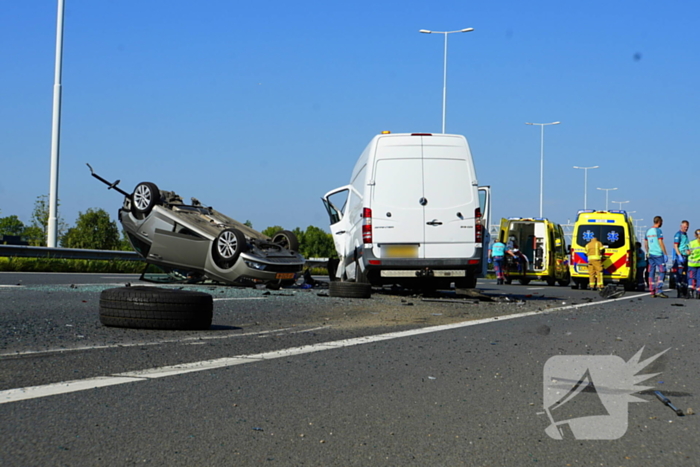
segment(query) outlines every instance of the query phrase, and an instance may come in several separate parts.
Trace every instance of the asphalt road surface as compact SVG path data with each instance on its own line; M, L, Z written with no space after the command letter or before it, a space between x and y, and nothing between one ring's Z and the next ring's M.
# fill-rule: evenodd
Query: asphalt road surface
M273 465L296 466L438 465L517 466L529 465L666 466L700 465L700 432L697 415L679 416L653 394L659 390L684 414L698 410L700 300L652 299L647 293L629 292L620 299L604 300L597 293L541 284L496 286L493 280L480 281L476 292L460 291L429 297L388 290L376 291L369 300L329 298L325 288L268 290L191 286L214 296L214 323L208 331L169 331L108 328L98 322L99 295L102 289L138 283L137 276L70 274L0 274L0 466L57 465Z

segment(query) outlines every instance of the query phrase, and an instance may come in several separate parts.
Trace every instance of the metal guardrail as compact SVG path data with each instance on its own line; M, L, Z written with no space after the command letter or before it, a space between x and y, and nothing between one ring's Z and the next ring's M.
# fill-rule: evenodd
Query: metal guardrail
M143 259L139 254L133 251L101 250L58 248L40 247L13 245L6 245L0 244L0 257L17 257L40 258L71 259L94 260L113 260L136 261L142 261ZM323 267L327 265L328 258L307 258L306 265L310 267Z
M133 251L102 250L80 249L38 247L14 245L0 245L0 256L11 257L45 258L66 259L99 260L112 260L139 261L144 259L139 254Z

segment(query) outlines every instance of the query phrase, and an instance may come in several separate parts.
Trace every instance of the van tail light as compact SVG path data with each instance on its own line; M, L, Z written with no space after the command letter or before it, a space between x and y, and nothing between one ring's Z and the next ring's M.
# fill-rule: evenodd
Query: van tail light
M629 250L627 250L626 255L626 259L625 263L626 267L631 267L631 251Z
M480 208L475 208L475 243L483 243L483 233L482 216Z
M362 215L363 218L362 231L363 244L373 243L372 228L372 210L369 208L363 208Z

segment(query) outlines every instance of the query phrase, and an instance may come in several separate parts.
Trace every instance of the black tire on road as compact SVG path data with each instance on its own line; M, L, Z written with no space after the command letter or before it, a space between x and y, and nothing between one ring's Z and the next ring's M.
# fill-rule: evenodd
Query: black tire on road
M520 278L519 281L520 284L523 285L528 285L530 283L531 279L527 278Z
M570 283L570 278L571 277L567 276L565 278L558 280L558 284L563 287L565 287L569 285Z
M372 289L369 283L348 282L342 281L331 281L329 284L329 297L350 298L370 298Z
M142 182L136 186L132 195L131 210L136 214L148 215L155 205L160 202L160 192L158 188L154 183L148 182Z
M272 243L277 244L287 249L295 252L299 250L299 242L296 236L293 232L287 230L283 230L274 234L271 239Z
M137 286L108 289L101 292L100 299L100 320L103 325L117 327L147 329L191 330L205 330L210 328L213 315L213 302L212 295L200 292L150 287Z
M546 282L548 286L555 286L556 284L556 279L553 277L551 277L546 279Z

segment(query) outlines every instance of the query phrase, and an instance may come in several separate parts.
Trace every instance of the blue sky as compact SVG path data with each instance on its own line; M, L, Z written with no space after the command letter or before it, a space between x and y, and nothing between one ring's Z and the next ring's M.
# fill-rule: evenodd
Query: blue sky
M187 199L193 196L240 221L251 220L258 231L275 224L290 228L312 225L327 228L328 220L319 198L329 190L347 183L355 160L372 137L381 132L441 132L444 36L420 34L419 29L447 31L473 27L474 32L449 35L446 132L464 134L470 142L480 184L492 186L494 218L539 215L540 129L524 122L563 122L545 129L544 216L564 224L583 207L584 173L572 166L601 166L588 172L588 208L605 208L605 192L595 188L614 188L608 200L620 202L647 226L654 215L663 215L668 235L687 217L693 230L700 226L694 203L699 105L700 3L688 1L620 1L616 2L506 1L497 2L429 1L280 2L125 0L105 2L66 0L64 39L62 129L59 190L60 216L71 226L80 211L101 207L115 217L122 198L89 176L87 161L106 179L120 179L128 192L140 181L150 181ZM2 0L0 10L0 217L15 214L28 223L36 197L48 193L57 1L53 0Z

